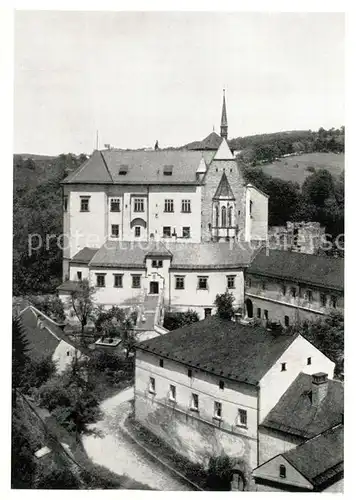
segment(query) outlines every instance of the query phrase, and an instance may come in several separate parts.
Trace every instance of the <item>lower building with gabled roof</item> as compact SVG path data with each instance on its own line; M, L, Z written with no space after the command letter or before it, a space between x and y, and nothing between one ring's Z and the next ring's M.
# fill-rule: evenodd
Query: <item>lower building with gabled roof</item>
M260 425L301 372L310 374L323 371L331 380L334 370L334 363L300 335L289 335L280 330L276 331L221 319L215 316L143 342L137 345L135 376L135 418L151 431L193 462L208 463L209 457L226 454L232 458L236 464L244 464L246 474L260 464ZM313 358L313 365L308 365L308 358Z

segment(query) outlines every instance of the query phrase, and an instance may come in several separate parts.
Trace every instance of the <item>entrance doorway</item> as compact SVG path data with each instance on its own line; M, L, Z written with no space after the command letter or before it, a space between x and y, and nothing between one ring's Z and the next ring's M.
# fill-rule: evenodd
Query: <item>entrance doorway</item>
M156 281L152 282L151 280L150 285L150 294L158 294L159 292L159 283Z
M253 316L253 305L251 300L250 299L246 299L245 303L246 307L247 316L248 318L252 318Z

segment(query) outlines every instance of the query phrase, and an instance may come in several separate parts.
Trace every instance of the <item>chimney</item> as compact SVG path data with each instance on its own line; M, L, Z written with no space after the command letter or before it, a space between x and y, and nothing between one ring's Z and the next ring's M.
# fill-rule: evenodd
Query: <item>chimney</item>
M322 372L317 372L319 373L312 374L312 406L319 406L322 402L327 394L328 390L328 377L326 373Z

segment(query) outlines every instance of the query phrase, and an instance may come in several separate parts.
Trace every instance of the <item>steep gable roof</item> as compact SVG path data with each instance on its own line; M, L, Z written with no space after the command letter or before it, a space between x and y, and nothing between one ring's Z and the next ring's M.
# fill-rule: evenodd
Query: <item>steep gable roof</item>
M161 337L157 337L140 343L137 348L184 364L216 375L246 383L256 385L297 337L297 334L275 336L262 327L245 325L240 324L213 316L204 320L197 322L170 332Z
M214 131L202 140L200 141L196 141L187 145L187 149L192 150L212 150L216 151L219 147L222 141L222 137L221 137Z
M64 180L64 184L80 183L99 184L133 184L144 185L165 184L169 185L176 184L198 184L196 173L202 157L202 153L198 151L178 150L157 150L153 151L137 150L112 150L96 151L80 168ZM203 152L205 162L210 163L214 152ZM169 171L171 175L165 175Z
M281 455L316 487L321 486L324 482L329 481L335 476L340 474L344 470L343 461L344 426L340 424L319 434L313 438Z
M103 155L101 151L95 150L88 160L83 163L80 167L64 179L63 183L67 184L70 183L112 183L113 181L112 177L109 171L107 166Z
M323 431L333 426L342 422L342 415L344 411L344 386L340 381L334 380L328 380L328 392L324 399L319 406L312 405L311 397L312 385L312 376L301 372L263 421L262 426L300 436L306 438L310 438Z
M343 477L344 465L343 450L344 428L343 424L339 424L318 434L314 437L291 449L284 453L277 455L255 468L253 472L253 478L265 479L282 484L287 485L293 484L293 478L289 479L287 471L286 478L280 478L279 473L279 464L293 467L307 481L306 485L298 485L301 487L306 486L317 491L321 491Z
M217 160L235 160L235 158L232 153L229 147L225 138L224 138L221 143L214 157L214 161Z
M221 198L235 200L231 187L229 183L225 172L224 171L222 175L217 189L214 195L213 199Z
M256 255L247 271L251 274L257 274L263 276L288 279L307 284L333 289L340 291L344 291L344 259L340 258L322 256L306 254L281 250L272 250L263 248Z

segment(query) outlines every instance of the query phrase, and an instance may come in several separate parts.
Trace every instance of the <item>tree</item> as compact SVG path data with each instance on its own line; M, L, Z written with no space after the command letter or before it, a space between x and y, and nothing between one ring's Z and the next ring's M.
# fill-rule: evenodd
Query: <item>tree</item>
M334 183L332 175L328 171L324 169L320 169L311 175L305 180L302 188L302 192L305 197L307 201L321 208L325 203L326 199L334 196Z
M17 489L28 489L32 487L36 471L36 463L33 454L34 451L31 445L29 437L29 429L28 429L20 411L13 407L12 416L11 443L11 487Z
M63 464L59 465L53 462L49 464L42 464L38 467L37 471L36 480L34 486L37 489L46 489L50 490L57 489L82 489L82 483L78 477L68 467L64 468Z
M88 425L97 421L101 415L98 398L96 394L95 387L91 382L83 379L81 375L81 371L78 367L78 361L74 361L77 365L75 369L69 367L63 374L53 377L40 387L37 394L38 401L40 405L46 407L67 430L74 433L78 439L80 434L90 432Z
M212 457L209 459L208 472L208 479L207 483L210 490L217 491L227 491L231 490L231 483L233 474L232 471L232 462L230 458L226 455L221 455L216 457Z
M97 332L102 333L105 337L112 338L117 338L121 339L121 346L126 350L126 357L128 357L132 351L137 341L138 332L134 328L137 317L137 311L128 312L124 309L114 306L109 310L100 312L95 322L95 325Z
M28 363L28 359L29 343L24 332L19 318L13 318L12 321L12 377L13 399L14 405L16 402L16 394L15 390L21 386L23 382L25 373L26 365Z
M50 355L41 359L37 360L28 359L24 368L24 379L22 384L22 388L23 392L28 393L34 388L38 388L42 385L55 374L56 370L56 366Z
M177 329L195 322L199 321L199 316L197 312L193 310L189 309L184 312L166 312L164 318L164 322L163 327L171 331Z
M74 313L78 319L81 325L81 332L82 342L84 339L84 333L85 327L90 319L92 319L95 311L95 305L93 301L93 296L95 292L95 287L91 287L89 281L85 279L77 283L77 288L71 292L70 300L70 304Z
M30 302L31 301L35 307L55 321L62 322L65 320L65 315L64 311L63 302L56 296L48 296L48 295L44 297L42 296L31 296Z
M220 318L225 319L231 320L235 313L235 310L233 305L235 300L233 294L228 291L222 294L217 294L215 299L214 304L217 308L217 314Z

